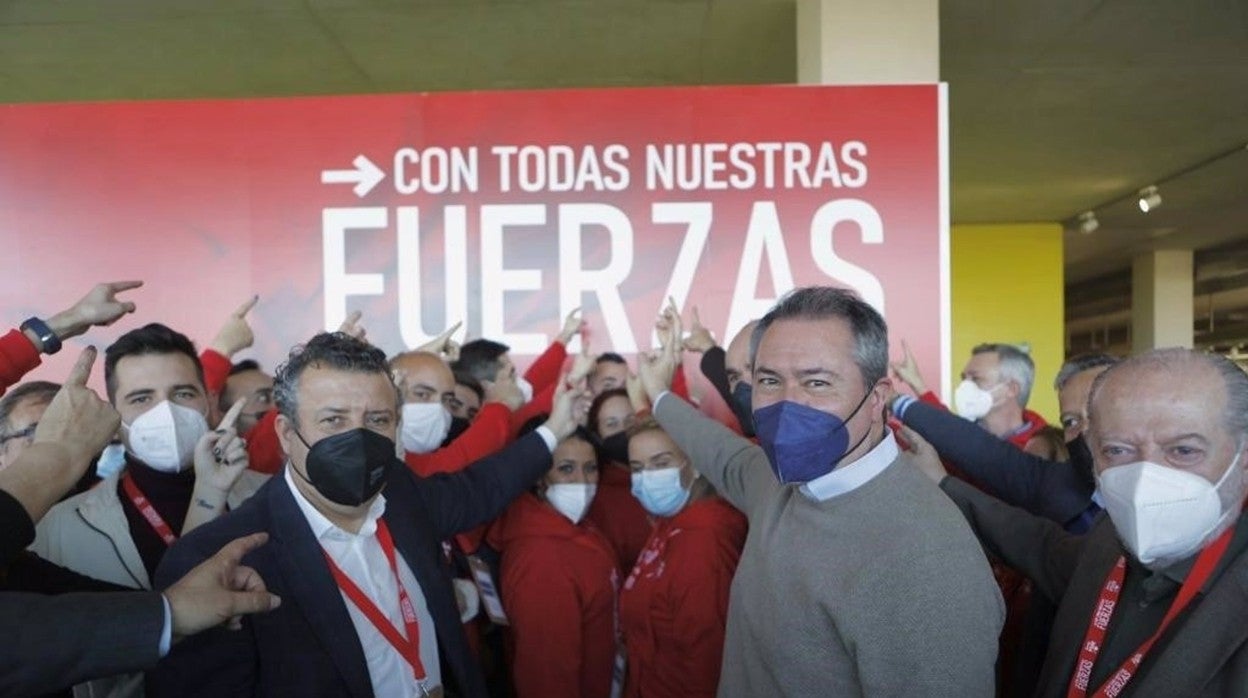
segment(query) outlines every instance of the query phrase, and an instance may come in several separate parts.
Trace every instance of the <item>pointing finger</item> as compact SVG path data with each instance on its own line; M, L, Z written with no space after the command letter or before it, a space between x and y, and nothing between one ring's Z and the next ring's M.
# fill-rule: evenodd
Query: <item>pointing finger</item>
M140 280L130 280L128 281L122 281L106 283L105 285L111 295L112 294L141 287L144 282Z
M260 532L232 540L213 556L213 559L225 564L229 567L237 566L243 557L253 550L265 544L268 539L268 533Z
M89 378L93 365L97 355L97 350L92 346L88 346L80 354L69 374L64 385L84 386Z
M217 428L218 430L223 431L228 430L233 428L235 423L243 410L247 400L246 398L239 398L231 407L222 419Z
M257 304L259 297L257 293L241 305L233 312L233 317L240 319L244 318L251 309Z

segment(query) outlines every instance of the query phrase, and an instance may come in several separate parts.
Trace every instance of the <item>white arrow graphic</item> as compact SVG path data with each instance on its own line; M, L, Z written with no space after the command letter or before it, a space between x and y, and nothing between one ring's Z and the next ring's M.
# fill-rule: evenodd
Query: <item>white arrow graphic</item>
M321 183L326 184L355 184L353 190L357 197L363 198L385 178L385 172L360 153L353 161L354 169L338 170L324 170L321 174Z

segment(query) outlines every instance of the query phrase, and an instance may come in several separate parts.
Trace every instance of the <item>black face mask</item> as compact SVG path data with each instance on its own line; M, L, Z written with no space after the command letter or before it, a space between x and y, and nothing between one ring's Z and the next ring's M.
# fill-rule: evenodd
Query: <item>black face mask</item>
M461 417L453 417L447 435L440 447L446 447L465 432L471 425L470 421Z
M1096 487L1093 464L1093 457L1084 436L1080 435L1066 444L1070 454L1070 461L1081 482L1094 491Z
M381 490L396 459L396 446L394 441L371 430L359 428L323 438L310 448L306 460L307 476L303 478L323 496L333 502L346 506L357 506L369 500ZM297 435L306 447L307 441L296 431Z
M628 452L628 437L626 432L621 432L601 440L600 453L606 462L612 462L627 465L629 461Z
M752 385L744 380L738 383L732 392L732 399L729 405L734 413L745 437L750 438L755 437L752 406Z

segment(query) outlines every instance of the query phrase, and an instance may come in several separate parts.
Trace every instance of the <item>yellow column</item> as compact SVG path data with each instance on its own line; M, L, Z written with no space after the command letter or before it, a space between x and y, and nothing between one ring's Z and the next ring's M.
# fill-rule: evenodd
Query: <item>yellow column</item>
M951 256L952 342L951 369L956 379L975 345L988 342L1029 343L1036 366L1036 378L1028 406L1054 424L1059 413L1052 383L1064 358L1063 230L1059 224L1030 224L953 225L951 229Z

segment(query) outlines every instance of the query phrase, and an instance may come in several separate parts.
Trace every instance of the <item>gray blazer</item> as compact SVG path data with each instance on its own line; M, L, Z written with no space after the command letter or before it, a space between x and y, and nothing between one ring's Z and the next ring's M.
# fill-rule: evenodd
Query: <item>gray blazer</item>
M999 501L950 476L940 486L957 503L985 545L1033 580L1039 591L1060 603L1047 654L1035 696L1058 698L1065 695L1091 615L1107 575L1123 552L1110 518L1103 515L1085 537L1069 534L1056 524ZM1163 650L1149 655L1125 689L1122 696L1178 698L1189 696L1248 696L1248 554L1234 560L1202 600L1173 631Z

